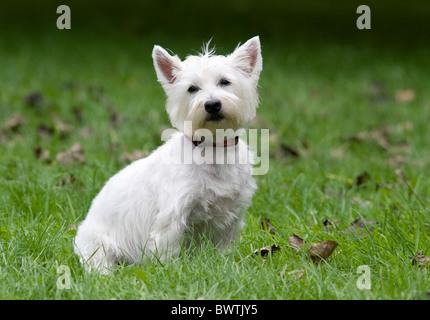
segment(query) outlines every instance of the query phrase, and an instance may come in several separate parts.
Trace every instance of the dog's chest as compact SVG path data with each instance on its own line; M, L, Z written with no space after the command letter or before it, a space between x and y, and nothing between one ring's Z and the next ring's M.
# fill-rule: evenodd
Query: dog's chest
M196 175L192 193L189 198L190 210L190 215L188 221L189 225L197 225L201 224L210 225L212 222L218 225L222 225L231 223L239 217L244 209L250 204L253 192L254 192L253 179L247 166L227 166L227 168L221 168L211 171L202 173L200 172Z

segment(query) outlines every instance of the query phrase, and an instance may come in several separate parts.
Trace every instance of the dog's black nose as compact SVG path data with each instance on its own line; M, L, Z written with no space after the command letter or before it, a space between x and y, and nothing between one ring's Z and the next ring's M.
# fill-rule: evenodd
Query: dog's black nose
M215 114L219 112L221 109L222 105L220 100L216 99L213 99L208 101L204 104L205 108L206 111L211 114Z

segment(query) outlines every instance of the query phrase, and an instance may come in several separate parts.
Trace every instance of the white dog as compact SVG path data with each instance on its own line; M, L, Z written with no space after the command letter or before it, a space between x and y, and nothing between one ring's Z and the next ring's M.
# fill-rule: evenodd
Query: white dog
M131 263L143 262L145 258L155 254L160 259L179 254L182 246L187 247L191 242L196 243L203 237L207 238L223 251L236 236L243 225L243 217L252 200L256 185L251 173L252 165L252 155L244 141L238 138L237 131L247 125L255 116L258 105L257 85L262 67L262 60L259 37L254 37L236 49L232 54L225 56L216 55L206 47L203 53L197 56L188 56L183 62L176 56L172 56L160 46L155 46L152 55L157 76L167 95L166 108L171 122L179 131L172 135L166 143L151 153L148 157L135 161L112 177L94 199L86 218L79 226L74 245L75 251L89 270L95 269L104 272L121 260ZM225 133L222 140L218 139L220 130ZM181 161L167 161L173 157ZM217 160L212 163L203 160Z

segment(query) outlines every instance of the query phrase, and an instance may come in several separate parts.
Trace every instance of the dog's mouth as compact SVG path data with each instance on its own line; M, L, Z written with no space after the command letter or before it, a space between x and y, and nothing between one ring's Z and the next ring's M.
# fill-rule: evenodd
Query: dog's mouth
M214 114L211 114L207 120L208 122L217 123L221 121L225 118L222 114L218 113Z

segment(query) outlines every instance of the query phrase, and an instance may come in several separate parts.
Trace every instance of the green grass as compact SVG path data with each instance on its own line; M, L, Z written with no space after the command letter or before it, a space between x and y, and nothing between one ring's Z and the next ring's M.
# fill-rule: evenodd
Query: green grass
M1 38L0 71L0 126L16 112L28 121L15 131L4 131L0 137L0 299L198 299L397 299L425 299L430 288L427 270L412 265L412 257L418 252L430 255L429 197L430 139L428 127L430 108L428 48L420 47L410 50L389 47L330 42L313 45L262 40L264 64L260 85L261 103L255 128L270 128L272 135L270 169L267 175L256 177L259 187L245 220L246 224L234 251L221 254L208 244L199 252L185 253L183 257L162 264L152 260L143 266L120 265L112 276L85 273L73 251L72 244L75 231L69 229L84 219L92 200L109 177L127 164L119 159L123 153L135 150L152 150L161 144L160 133L169 123L164 108L164 94L156 79L151 60L151 48L158 39L114 35L108 37L70 33L57 36L37 34L23 42L14 41L23 33L10 31L9 35ZM287 246L265 259L254 255L254 250L273 243L284 246L293 233L303 238L308 247L312 241L334 240L340 245L327 260L315 265L303 253L296 254ZM62 165L54 157L71 146L80 141L87 159L84 164ZM198 50L202 40L181 41L162 37L162 44L183 55ZM378 221L379 225L364 239L360 233L347 232L356 218ZM380 134L382 127L389 127L388 148L383 148L376 138L350 140L360 132L374 130ZM371 271L371 290L357 289L357 267L368 265ZM57 287L59 264L71 269L71 288L62 290ZM25 96L34 91L42 93L45 102L35 107L26 105ZM411 88L416 96L411 102L395 102L396 92ZM260 231L260 218L270 218L277 230L274 236ZM301 157L291 157L279 150L282 143L297 149ZM50 163L34 156L36 147L50 151ZM230 39L227 44L222 43L221 53L228 53L240 39ZM328 232L322 224L325 218L336 222L336 231ZM366 171L370 177L366 184L356 185L355 178ZM52 129L47 133L37 133L41 125ZM69 131L57 127L60 122L69 125ZM401 163L394 157L402 155ZM303 277L295 277L302 270Z

